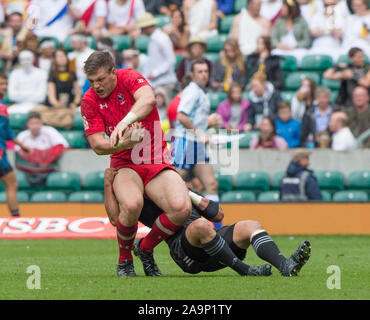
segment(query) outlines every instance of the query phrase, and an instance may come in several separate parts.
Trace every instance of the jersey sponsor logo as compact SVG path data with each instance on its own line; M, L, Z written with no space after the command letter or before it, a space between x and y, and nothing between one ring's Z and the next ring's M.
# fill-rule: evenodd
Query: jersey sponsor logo
M106 103L104 104L100 104L99 106L101 110L104 108L108 109L109 108L107 104Z
M86 116L82 116L84 129L87 130L89 129L89 124L86 118Z
M138 78L136 81L139 83L144 83L145 80L142 78Z
M117 97L119 101L120 105L121 105L125 104L125 100L121 93L118 93Z

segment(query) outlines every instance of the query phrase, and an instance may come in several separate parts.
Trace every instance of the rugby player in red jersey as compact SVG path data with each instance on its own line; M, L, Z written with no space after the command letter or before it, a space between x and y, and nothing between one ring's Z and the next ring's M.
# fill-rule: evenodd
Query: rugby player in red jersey
M156 245L170 236L180 229L191 213L191 202L188 196L188 191L184 182L171 164L161 128L158 112L155 106L155 97L152 88L139 72L129 69L116 70L113 60L109 52L93 52L85 63L84 70L91 86L82 99L81 109L86 135L93 150L99 155L111 155L110 167L119 170L113 182L113 189L120 206L120 213L116 224L119 249L119 262L117 268L117 276L135 276L131 251L137 230L137 224L143 205L145 195L166 212L158 217L148 235L139 244L139 257L143 263L146 276L160 276L161 274L153 258L153 249ZM123 140L134 123L139 123L145 131L141 143L136 145ZM111 138L106 140L105 134Z

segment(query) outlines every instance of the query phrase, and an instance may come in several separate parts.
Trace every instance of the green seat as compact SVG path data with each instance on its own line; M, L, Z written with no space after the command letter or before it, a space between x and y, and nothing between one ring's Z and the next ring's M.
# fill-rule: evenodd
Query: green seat
M337 99L339 92L339 90L331 90L331 95L330 100L332 103L336 103L335 102Z
M16 179L18 184L18 188L19 190L28 191L35 189L35 188L30 185L26 177L26 173L22 171L16 171Z
M247 8L247 1L245 0L234 0L233 12L235 13L239 13L243 8Z
M247 172L240 172L236 175L234 189L237 190L243 190L268 191L269 189L269 176L266 172L260 171L249 171Z
M280 192L278 191L266 191L268 192L263 192L259 194L258 198L258 202L279 202L280 200Z
M53 41L55 45L55 49L58 49L60 44L58 38L50 36L38 36L38 39L40 42L46 39L52 40Z
M32 195L30 201L33 202L66 202L67 200L66 194L60 191L39 191L41 192L37 192Z
M83 186L84 190L104 190L104 171L91 171L93 172L89 172L85 175L84 180Z
M63 49L69 52L73 51L72 44L71 36L69 36L64 40L63 45ZM87 44L90 48L95 49L96 47L96 39L94 37L90 36L87 39Z
M244 137L240 139L239 144L239 148L249 148L250 144L252 140L259 136L259 131L249 131L247 132L243 132Z
M19 191L18 193L17 191L17 197L19 202L24 203L22 202L27 202L29 201L29 197L27 193L23 191ZM6 192L0 192L0 203L6 203Z
M293 98L296 93L295 91L282 91L281 93L281 97L283 101L290 103L291 103L291 102Z
M288 55L282 55L280 61L280 68L285 72L293 72L297 70L297 60L294 56Z
M218 53L223 49L223 45L227 38L227 35L223 34L218 34L220 35L216 35L207 39L207 44L208 52L218 52Z
M132 42L130 37L127 35L110 35L109 38L113 41L114 47L117 51L121 52L121 51L130 47L131 47Z
M313 71L317 71L322 72L333 66L333 61L330 55L321 55L315 54L317 55L307 55L302 58L302 60L300 68L302 70Z
M284 82L285 90L289 91L296 90L300 87L302 79L309 78L313 80L318 84L320 83L320 76L319 74L315 72L303 71L302 72L298 71L296 72L292 72L288 73L286 77Z
M365 202L369 201L367 193L365 191L353 190L347 190L343 191L339 191L333 194L333 201L338 202Z
M221 195L221 202L230 203L235 203L252 202L256 201L256 198L254 193L250 191L228 191L230 192L226 192Z
M331 201L332 199L331 193L327 191L323 190L324 191L321 191L322 200L325 201Z
M221 175L220 173L216 172L215 174L218 184L218 191L221 193L227 192L232 190L233 180L233 176L231 175Z
M339 57L337 63L340 64L338 63L343 63L350 64L351 62L348 55L342 55L340 56ZM369 58L366 54L365 56L365 63L368 64L369 62Z
M370 170L366 171L362 171L354 171L349 174L347 184L348 189L359 190L365 190L370 191Z
M224 34L228 34L230 31L232 27L233 20L235 17L235 15L228 15L221 19L221 20L219 24L219 29L220 33Z
M341 82L340 81L332 80L327 79L323 78L321 84L323 85L321 86L328 87L330 89L335 90L339 90L340 86L341 86Z
M73 148L86 148L86 143L84 137L84 133L82 130L76 131L78 130L72 130L68 131L60 131L60 132L64 137L67 141L70 147Z
M227 94L224 92L209 92L208 94L210 101L210 105L211 113L215 112L219 104L226 99L227 99Z
M3 60L0 60L0 71L4 71L4 66L5 64Z
M204 54L204 58L208 60L213 64L214 63L220 58L220 54L219 53L211 52L207 52Z
M83 120L81 116L80 112L79 112L74 116L73 125L72 129L75 130L84 130Z
M322 171L316 171L314 174L318 180L318 184L321 190L335 191L344 189L344 176L342 172L334 170L324 170Z
M13 113L9 114L9 123L11 128L15 130L23 130L26 123L28 119L29 114L27 113Z
M100 202L98 203L104 202L104 197L102 193L97 191L81 191L79 192L75 192L70 194L68 198L68 201L71 202L85 202L83 203L89 202L87 203L96 202Z
M175 57L176 55L176 60L175 69L176 71L180 63L185 57L185 55L183 54L176 54Z
M60 191L69 192L80 191L81 189L81 179L79 174L75 172L65 172L61 171L59 172L53 172L49 174L47 178L46 185L47 190L56 190Z
M149 37L146 35L142 34L135 40L134 47L141 52L146 53L147 51L148 46L149 42Z
M279 171L281 172L276 172L272 177L272 182L271 189L274 190L280 190L280 188L281 180L285 177L286 173L285 171Z
M171 20L170 16L165 15L161 14L157 15L155 15L155 18L159 20L159 21L156 26L159 28L161 28L166 25L170 23L171 21Z

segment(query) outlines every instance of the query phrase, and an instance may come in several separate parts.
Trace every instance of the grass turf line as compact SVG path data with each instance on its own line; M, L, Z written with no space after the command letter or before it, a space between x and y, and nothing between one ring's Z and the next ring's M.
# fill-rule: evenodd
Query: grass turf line
M285 256L289 257L303 239L308 239L312 246L311 258L302 270L298 277L285 278L273 267L271 277L241 277L228 268L212 273L203 273L192 275L183 273L170 258L167 244L160 244L155 250L155 258L163 274L161 278L145 277L140 260L134 257L135 269L138 276L132 279L118 278L115 271L118 257L116 240L0 240L0 299L119 299L136 300L151 299L160 300L164 299L173 300L203 299L208 300L218 299L226 300L273 299L370 299L367 276L370 259L368 252L370 245L370 236L272 236ZM29 265L38 265L41 271L41 290L29 290L26 285L29 275L26 271ZM341 290L328 290L327 285L328 274L326 269L331 265L338 265L341 271ZM250 246L245 262L251 265L263 264Z

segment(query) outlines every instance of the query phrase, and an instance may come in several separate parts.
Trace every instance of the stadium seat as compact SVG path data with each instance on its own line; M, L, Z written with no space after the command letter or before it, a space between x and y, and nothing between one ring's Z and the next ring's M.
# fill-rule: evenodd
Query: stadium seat
M226 39L227 39L227 35L223 34L219 34L219 35L214 36L207 39L207 48L208 48L207 52L219 52L223 49L223 45Z
M61 135L62 134L69 144L70 147L73 148L86 148L86 143L84 137L84 131L80 130L79 131L75 130L72 130L68 131L60 131Z
M342 63L350 64L351 62L348 55L343 55L339 56L339 57L337 61L337 64ZM365 62L367 65L370 61L368 56L366 54L365 56Z
M367 193L365 191L353 190L346 190L344 191L339 191L335 193L334 192L333 199L331 199L335 202L365 202L369 201Z
M276 172L272 177L272 182L271 189L274 190L280 190L280 186L282 178L286 175L286 172L284 171L279 171L281 172Z
M83 185L83 189L86 190L100 190L100 191L104 190L104 171L100 170L102 171L95 171L89 172L85 175Z
M65 172L59 171L61 172L53 172L48 175L46 185L47 190L56 190L60 191L69 192L80 191L81 189L81 179L79 174L75 172Z
M24 202L28 202L29 201L29 197L27 193L23 191L18 191L20 192L17 192L18 201L22 203ZM6 203L6 192L0 192L0 203Z
M306 78L310 78L316 82L316 84L320 84L320 76L319 74L315 72L303 71L298 71L296 72L292 72L288 73L285 79L284 84L285 88L283 88L287 91L297 90L300 86L301 85L301 81Z
M159 15L155 15L155 18L159 20L159 22L156 26L159 28L161 28L166 25L170 23L171 21L171 20L170 16L165 15L161 14L157 14Z
M27 113L13 113L9 114L9 121L10 127L14 130L23 130L25 126L28 119L29 114Z
M98 203L104 202L104 197L102 193L98 191L80 191L78 192L74 192L69 195L68 200L70 202L100 202Z
M63 49L69 52L73 51L72 45L71 36L69 36L64 40L63 45ZM90 36L87 39L87 43L90 48L95 49L96 47L96 39L94 37Z
M110 35L109 38L113 41L114 47L117 51L121 52L121 51L130 47L131 47L132 42L130 37L127 35Z
M243 8L247 8L247 1L245 0L234 0L234 4L233 11L235 13L240 13L240 12Z
M182 59L186 57L185 56L184 54L176 54L175 57L176 55L176 60L175 69L176 71Z
M288 55L282 55L280 61L280 68L285 72L293 72L297 70L297 60L294 56Z
M342 172L334 170L325 170L321 171L316 171L314 174L318 180L318 184L321 190L333 191L342 190L344 189L344 176Z
M365 190L369 192L370 192L370 171L364 171L355 171L351 172L348 176L347 185L348 189L357 190Z
M330 55L307 55L302 58L302 60L300 68L301 70L322 72L333 66L333 61Z
M282 91L281 93L281 97L283 101L290 103L291 103L291 102L293 98L296 93L295 91Z
M339 90L331 90L331 95L330 100L332 103L336 103L335 102L338 96L339 92Z
M268 192L263 192L258 195L258 202L279 202L280 200L280 192L278 191L266 191Z
M321 83L323 87L324 86L330 88L332 90L339 90L340 86L341 86L341 82L339 81L331 80L323 78Z
M210 111L211 113L215 112L218 106L223 100L227 99L227 94L224 92L209 92L208 94L210 101Z
M75 116L74 118L73 125L72 129L77 130L84 130L83 120L79 111Z
M269 176L266 172L260 171L249 171L247 172L240 172L236 175L234 187L235 190L241 190L268 191L269 189Z
M41 192L37 192L32 195L30 201L33 202L65 202L67 199L66 194L60 191L39 191Z
M207 52L204 54L204 58L209 60L212 64L216 62L220 57L220 54L219 53L211 52Z
M218 189L219 193L222 193L227 192L232 190L233 180L233 176L231 175L222 175L218 172L215 172L215 175L218 182Z
M5 64L3 60L0 60L0 71L3 71L4 70L4 66Z
M26 173L22 171L18 171L17 169L16 174L16 178L18 185L18 189L22 191L30 191L38 188L31 186L27 180L26 175ZM40 187L39 189L41 189Z
M249 148L250 142L255 138L259 136L259 131L249 131L247 132L243 132L244 137L240 139L239 144L239 148Z
M149 41L149 37L146 35L142 34L135 40L134 47L141 52L146 53L147 51Z
M235 15L228 15L221 19L221 20L219 24L219 30L221 34L229 34L230 31L232 27L233 20L235 17Z
M323 190L324 191L321 191L322 200L325 201L331 201L332 199L331 193L327 191Z
M221 195L221 202L230 203L237 202L235 203L246 202L254 202L256 199L255 195L253 192L249 191L228 191L230 192L225 192L225 193Z

